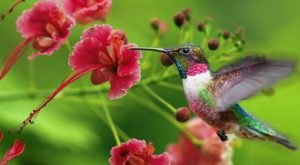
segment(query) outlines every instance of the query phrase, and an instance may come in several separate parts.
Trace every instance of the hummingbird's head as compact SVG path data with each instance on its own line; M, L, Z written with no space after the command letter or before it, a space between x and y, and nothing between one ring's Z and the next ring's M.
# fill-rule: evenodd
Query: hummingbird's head
M192 44L184 44L171 48L156 48L136 47L131 48L129 49L136 50L141 50L154 51L161 52L169 56L173 61L175 63L181 77L182 78L186 78L189 73L191 74L195 74L194 72L203 72L203 70L198 70L194 68L201 68L205 67L207 70L207 63L208 63L205 57L205 53L203 49ZM193 73L189 72L193 71Z

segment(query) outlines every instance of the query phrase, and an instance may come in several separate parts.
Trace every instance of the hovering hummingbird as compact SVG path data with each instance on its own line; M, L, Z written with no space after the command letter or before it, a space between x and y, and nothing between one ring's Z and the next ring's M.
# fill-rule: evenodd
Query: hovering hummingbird
M228 140L227 134L234 134L241 138L266 140L279 143L292 150L296 150L298 148L285 137L263 123L244 110L237 102L248 98L260 91L270 86L278 80L290 74L295 66L295 63L287 60L269 60L264 57L249 56L242 59L215 72L211 70L207 59L204 50L191 44L185 44L169 49L157 48L135 47L130 49L137 50L144 50L161 52L171 57L177 68L182 79L185 95L192 111L215 129L217 134L222 141Z

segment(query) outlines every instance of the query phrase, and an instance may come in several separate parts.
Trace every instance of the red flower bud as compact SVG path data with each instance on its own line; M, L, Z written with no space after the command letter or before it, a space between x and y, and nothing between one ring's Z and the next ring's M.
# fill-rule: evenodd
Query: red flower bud
M160 26L160 20L158 18L154 17L153 17L150 22L151 27L155 30L153 31L158 31Z
M3 163L3 165L7 164L7 163L23 153L25 148L25 144L20 140L17 139L13 144L9 150L8 149L4 156L2 160L0 160L0 164L2 165Z
M167 66L171 66L173 63L172 59L170 59L172 58L167 55L163 53L161 53L160 56L160 60L162 65Z
M219 46L219 41L217 39L213 38L214 39L210 39L208 42L208 48L211 50L216 50Z
M178 108L175 115L177 121L181 122L185 122L189 120L190 118L190 112L189 108L185 107L180 107L182 108Z
M184 13L186 20L190 21L190 18L191 20L190 14L192 10L189 8L185 8L182 12Z
M176 26L180 28L181 27L182 27L185 22L186 18L185 14L183 12L179 12L177 13L176 13L173 19Z
M224 31L222 35L224 39L228 39L230 36L230 32L228 31Z
M198 31L202 32L205 31L205 24L206 23L203 22L199 23L197 27Z

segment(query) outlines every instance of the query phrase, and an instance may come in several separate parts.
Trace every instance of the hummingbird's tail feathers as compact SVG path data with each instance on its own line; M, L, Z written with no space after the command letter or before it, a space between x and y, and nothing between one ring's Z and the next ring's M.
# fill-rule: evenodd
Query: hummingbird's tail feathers
M273 136L271 137L275 140L274 141L282 145L291 150L297 150L297 146L290 142L287 138L280 136Z
M247 138L255 138L259 139L264 140L275 142L282 145L291 150L297 150L297 146L290 142L287 137L284 136L276 132L272 129L269 127L265 125L260 125L260 129L259 129L252 127L247 127L246 129L248 133Z

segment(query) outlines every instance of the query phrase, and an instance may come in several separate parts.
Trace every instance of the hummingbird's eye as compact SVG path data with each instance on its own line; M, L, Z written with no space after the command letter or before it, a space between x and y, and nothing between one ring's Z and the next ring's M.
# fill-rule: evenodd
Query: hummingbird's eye
M181 50L180 48L180 53L185 54L189 53L190 52L190 48L182 48Z

